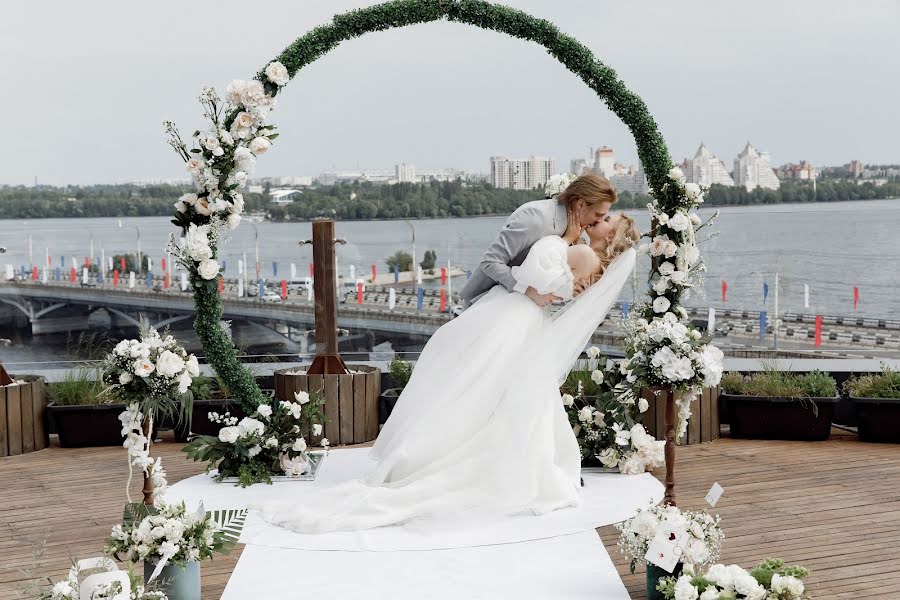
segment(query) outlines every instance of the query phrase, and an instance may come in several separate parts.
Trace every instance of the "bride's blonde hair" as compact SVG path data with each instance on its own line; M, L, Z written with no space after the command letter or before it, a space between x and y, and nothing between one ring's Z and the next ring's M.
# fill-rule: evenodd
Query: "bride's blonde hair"
M634 219L621 212L614 228L612 238L604 250L595 250L600 260L600 269L599 273L603 273L612 261L627 249L635 247L641 236L641 234L635 223Z

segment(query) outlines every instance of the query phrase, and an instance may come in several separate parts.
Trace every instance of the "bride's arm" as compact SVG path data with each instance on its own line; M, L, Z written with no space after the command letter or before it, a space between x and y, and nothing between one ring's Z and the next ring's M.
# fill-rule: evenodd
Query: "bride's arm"
M560 236L552 235L541 239L533 245L522 265L515 270L514 277L516 281L514 290L525 294L528 289L534 289L538 294L550 295L567 285L571 286L572 272L567 259L567 244Z

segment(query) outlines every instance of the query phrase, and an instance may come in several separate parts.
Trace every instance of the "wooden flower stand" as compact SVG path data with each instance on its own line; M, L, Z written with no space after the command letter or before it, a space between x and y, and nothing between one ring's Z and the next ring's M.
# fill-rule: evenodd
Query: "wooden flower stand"
M0 456L15 456L40 450L49 446L48 434L45 428L45 411L47 403L44 379L34 376L21 376L27 383L19 385L11 385L0 387Z

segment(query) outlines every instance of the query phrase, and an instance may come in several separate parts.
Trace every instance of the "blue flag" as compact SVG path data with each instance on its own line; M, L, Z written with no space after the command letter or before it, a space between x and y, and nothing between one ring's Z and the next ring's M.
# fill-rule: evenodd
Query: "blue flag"
M61 279L61 270L58 266L55 270L54 274L54 278L57 282L58 281Z
M273 274L275 278L277 278L278 268L278 263L275 261L272 262Z
M265 291L264 281L261 277L258 281L259 298L262 299L264 295Z
M627 318L629 313L630 305L626 302L622 302L621 310L622 314L622 318L623 320Z
M153 280L152 277L152 273L148 272L146 276L146 287L150 288L152 285Z
M419 288L418 290L417 309L420 310L423 308L424 304L424 288Z
M98 270L97 277L97 283L100 285L104 284L103 283L103 275L102 270Z
M65 264L65 258L66 257L62 256L60 258L60 267L63 268L64 268Z
M393 268L395 283L399 283L399 267L396 263Z
M760 311L759 316L759 321L760 339L762 340L766 334L767 324L767 311Z
M764 302L765 303L767 299L768 293L769 291L768 284L764 282L763 286Z
M467 280L471 277L472 273L472 271L471 270L467 270Z

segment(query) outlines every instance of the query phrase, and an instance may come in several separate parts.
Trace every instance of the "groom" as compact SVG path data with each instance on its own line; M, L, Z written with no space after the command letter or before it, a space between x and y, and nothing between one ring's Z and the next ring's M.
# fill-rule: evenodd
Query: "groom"
M526 202L512 213L494 241L489 246L480 263L460 292L464 309L468 307L495 285L499 284L511 291L515 291L516 281L511 274L511 267L521 265L533 244L543 237L555 234L561 236L565 234L570 220L578 235L588 226L597 223L606 215L617 197L615 190L605 178L590 174L580 176L555 198ZM551 294L541 294L530 286L524 293L536 304L541 307L551 304L556 298Z

